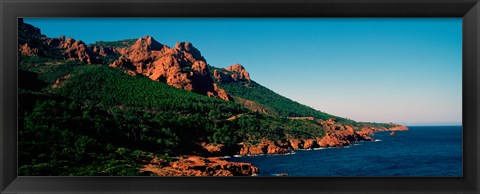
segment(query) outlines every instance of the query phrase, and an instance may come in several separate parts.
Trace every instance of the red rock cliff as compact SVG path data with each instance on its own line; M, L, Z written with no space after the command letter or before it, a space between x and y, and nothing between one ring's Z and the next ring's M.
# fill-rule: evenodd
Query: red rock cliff
M206 158L195 156L185 157L173 162L167 162L160 159L156 159L152 160L149 164L145 165L142 171L149 171L159 176L251 176L259 173L259 169L249 163L237 162L230 162L214 157L210 158Z
M401 125L397 125L393 127L387 129L387 131L404 131L408 130L408 127Z
M254 145L244 143L239 152L240 155L250 155L273 154L282 154L290 152L291 150L304 149L311 149L321 147L341 147L350 145L355 142L360 141L369 141L374 140L370 137L376 129L366 128L356 131L350 126L337 123L335 119L332 118L325 121L320 119L316 119L325 129L326 136L306 139L296 138L292 138L285 141L275 141L264 139L259 143Z
M240 155L251 155L272 154L282 154L287 153L291 150L287 142L278 141L276 142L271 140L265 139L263 139L260 143L255 145L245 144L241 149L239 152Z
M102 63L97 54L92 51L85 43L79 40L75 40L72 38L65 38L65 35L58 38L48 38L41 33L40 29L33 26L25 23L20 18L18 25L19 32L18 36L19 36L18 42L19 48L19 54L27 56L37 56L55 58L61 58L69 60L77 60L86 63L91 64L98 63Z
M46 45L47 45L52 48L61 49L63 49L63 55L65 59L72 60L77 60L88 64L101 63L96 54L90 50L84 42L79 40L76 40L72 38L66 38L62 36L58 38L50 38L46 40Z
M109 66L129 69L149 77L152 80L164 82L172 86L201 94L219 98L226 100L230 100L230 98L224 90L215 85L209 73L208 66L205 60L197 49L190 43L183 42L177 43L175 48L171 48L156 41L151 36L146 36L138 39L134 45L121 51L122 55L119 59L114 62Z
M242 65L238 64L234 64L234 65L227 67L224 71L216 69L215 68L213 76L217 82L224 83L229 82L242 80L250 82L251 80L249 74Z

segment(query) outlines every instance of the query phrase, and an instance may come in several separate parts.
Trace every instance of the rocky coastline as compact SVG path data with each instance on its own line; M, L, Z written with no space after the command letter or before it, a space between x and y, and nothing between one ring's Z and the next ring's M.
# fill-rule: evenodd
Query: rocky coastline
M211 157L207 158L198 156L184 156L186 157L181 157L177 160L172 162L168 162L163 159L155 158L143 167L140 171L148 171L158 176L253 176L259 173L259 169L249 163L237 162L229 162L218 157Z
M326 121L318 120L324 127L326 132L325 136L321 137L302 139L304 138L293 138L285 140L279 140L275 141L267 139L262 139L258 144L253 144L241 142L237 147L228 147L222 144L215 144L200 143L206 152L200 156L184 156L173 162L168 162L156 159L144 166L143 171L149 171L159 176L255 176L261 170L249 163L235 162L228 162L220 156L250 156L263 155L288 154L295 150L311 150L317 148L335 147L339 148L347 146L360 141L373 141L372 135L376 132L393 131L405 131L409 128L401 125L391 124L394 127L386 128L380 128L365 126L358 130L354 130L354 128L348 125L343 125L339 123L334 119L329 119Z

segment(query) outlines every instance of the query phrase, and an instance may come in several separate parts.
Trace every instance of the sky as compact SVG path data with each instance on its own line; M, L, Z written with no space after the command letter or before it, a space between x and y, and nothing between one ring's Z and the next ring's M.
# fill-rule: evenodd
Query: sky
M226 67L236 63L242 64L250 74L252 80L286 97L321 111L359 121L378 122L392 122L407 125L462 125L462 18L271 18L70 18L29 18L24 21L40 28L42 33L50 37L58 37L62 35L83 41L88 44L97 41L110 41L137 38L147 35L151 36L159 42L172 47L178 42L183 41L190 42L199 49L210 65L217 67Z

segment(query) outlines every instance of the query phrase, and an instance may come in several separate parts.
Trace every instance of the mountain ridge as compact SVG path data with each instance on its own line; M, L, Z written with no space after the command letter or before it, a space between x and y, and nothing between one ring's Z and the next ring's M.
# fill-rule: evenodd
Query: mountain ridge
M223 99L228 101L230 98L225 91L213 83L213 81L208 73L209 71L205 60L198 50L190 43L186 42L178 42L173 49L158 42L148 35L139 39L131 46L121 50L120 53L122 54L119 59L113 62L110 66L120 68L124 68L149 77L151 79L157 81L165 82L169 85L179 88L209 96Z
M236 155L282 154L298 149L311 149L321 147L343 147L357 141L369 141L373 132L389 130L405 130L408 128L391 123L361 123L321 112L282 96L252 80L246 69L241 64L234 64L226 68L217 68L209 65L198 49L188 42L179 42L173 47L159 43L153 37L145 36L134 40L123 40L112 42L98 42L88 45L79 40L62 36L58 38L49 38L42 35L40 29L19 20L19 99L19 139L20 175L140 175L150 172L157 175L169 175L172 170L185 172L174 175L250 175L258 173L258 169L248 164L230 163L214 157ZM238 167L250 169L246 171L238 171Z

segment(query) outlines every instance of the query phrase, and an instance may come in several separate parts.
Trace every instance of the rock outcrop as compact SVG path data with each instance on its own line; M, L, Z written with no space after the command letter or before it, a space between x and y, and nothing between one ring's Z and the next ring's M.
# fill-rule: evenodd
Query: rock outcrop
M70 60L76 60L80 61L84 63L92 64L97 63L101 63L101 60L99 60L97 55L88 48L86 44L82 41L73 39L74 38L65 38L65 36L62 36L58 38L48 38L45 43L48 47L56 49L62 49L64 58Z
M290 145L286 142L278 141L274 141L266 139L262 139L260 143L255 145L249 144L244 144L240 151L239 152L240 155L253 155L272 154L284 154L290 152Z
M387 129L387 131L404 131L408 130L408 127L400 125L397 125L393 127Z
M40 49L32 46L28 43L26 43L22 45L19 45L20 48L19 49L20 54L24 56L40 56L41 54Z
M290 145L293 150L304 149L311 149L320 147L318 144L316 139L300 139L296 138L298 139L293 139L289 140Z
M386 130L369 127L365 127L359 130L355 131L353 127L336 122L336 119L332 118L324 121L320 119L316 120L318 122L322 125L325 130L325 135L322 137L304 139L300 138L294 138L284 141L274 141L266 139L262 139L260 143L253 145L243 143L239 153L241 155L251 155L274 154L284 154L293 150L304 149L310 149L322 147L342 147L350 145L355 142L360 141L370 141L374 139L371 136L374 132ZM303 119L311 120L308 116ZM301 118L293 118L297 120Z
M242 65L238 64L234 64L234 65L228 67L224 70L216 69L214 71L213 76L217 82L221 83L225 83L237 81L241 80L249 82L251 81L249 74Z
M19 54L26 56L38 56L52 58L58 58L70 60L75 60L90 64L101 63L103 61L99 59L99 55L91 50L84 42L70 38L65 38L65 35L58 38L49 38L42 34L41 35L41 30L29 24L24 23L23 19L19 19L18 25L19 33L18 43L19 47ZM109 52L104 48L102 53L102 48L97 48L103 57L104 56L108 55L113 53Z
M309 149L318 148L319 146L316 140L317 139L307 139L303 140L303 149Z
M215 83L212 85L214 86L214 90L212 93L211 91L207 92L207 95L213 97L217 97L221 99L223 99L227 101L231 100L231 98L227 93L225 90L220 87Z
M200 147L201 146L203 150L198 152L197 154L198 154L205 157L209 157L226 156L236 155L240 149L240 146L236 145L227 145L229 146L222 144L212 144L204 142L200 143Z
M232 76L233 80L242 79L250 81L250 77L249 74L242 65L238 64L234 64L234 65L227 67L226 70L233 73Z
M250 176L255 175L259 173L259 169L249 163L237 162L229 162L225 160L218 158L214 157L210 158L206 158L195 156L191 156L189 157L185 157L173 162L168 162L164 160L155 158L149 164L145 165L142 171L149 171L153 173L158 176Z
M181 51L187 52L187 53L191 54L194 59L203 60L201 61L205 61L207 60L203 57L198 49L194 47L192 43L188 42L177 42L175 46L175 48Z
M341 124L336 122L337 119L331 118L325 121L321 121L321 123L325 129L326 135L317 142L322 147L341 147L352 144L353 142L360 141L368 141L373 139L369 136L358 134L351 126L345 125L345 126Z
M109 66L129 69L146 76L153 80L164 82L172 86L201 94L223 99L228 101L230 98L226 92L218 86L214 84L213 80L210 76L207 63L200 53L191 43L183 42L177 43L174 49L155 41L151 36L145 36L137 40L134 45L121 51L122 56Z
M41 34L41 30L40 29L29 24L24 23L22 18L18 18L18 51L20 55L27 56L45 56L48 54L44 51L46 46L42 43L48 38L45 35Z
M142 74L153 80L164 82L172 86L205 95L222 99L228 101L232 99L222 88L215 84L211 76L205 59L198 50L190 42L178 42L173 49L156 41L151 36L146 36L138 39L134 44L129 47L118 48L98 46L88 46L84 42L63 36L56 38L48 38L41 33L40 29L25 23L19 18L19 46L18 51L20 55L29 56L38 56L74 60L89 64L101 64L106 62L100 57L115 56L121 56L109 65L115 67L126 68L125 72L131 75ZM249 79L248 73L240 66L234 66L231 69L236 79Z
M95 46L91 47L89 46L88 48L94 53L100 56L108 56L115 55L117 52L115 48L111 47L99 47Z

